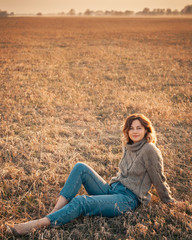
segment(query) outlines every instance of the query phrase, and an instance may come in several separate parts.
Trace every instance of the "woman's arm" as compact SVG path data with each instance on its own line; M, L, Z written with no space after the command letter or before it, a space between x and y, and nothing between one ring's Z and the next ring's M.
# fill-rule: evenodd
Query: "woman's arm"
M171 196L171 192L169 187L166 181L166 178L164 174L164 170L163 159L160 150L153 144L149 144L145 154L144 153L144 158L145 166L149 175L149 176L159 195L159 196L163 202L168 203L174 202L174 200Z

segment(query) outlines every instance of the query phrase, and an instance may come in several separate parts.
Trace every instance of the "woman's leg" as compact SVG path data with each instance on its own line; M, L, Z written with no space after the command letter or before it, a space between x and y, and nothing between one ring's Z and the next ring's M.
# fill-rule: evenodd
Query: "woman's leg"
M91 168L87 165L82 163L77 163L72 170L62 190L61 190L59 198L55 206L49 215L51 215L56 212L59 212L58 209L63 209L66 204L73 199L78 192L82 184L83 184L88 194L99 195L104 195L108 193L110 186ZM18 233L23 234L25 234L33 229L35 229L50 225L50 220L46 217L41 219L31 221L24 223L14 225L14 227ZM70 208L70 204L69 207L67 204L68 209Z
M53 213L57 211L63 207L68 203L68 201L65 197L64 198L61 194L58 199L56 204L53 209L50 213Z
M89 195L103 195L108 194L109 188L110 188L109 184L104 181L102 177L97 174L92 168L87 165L83 163L77 163L72 170L63 188L60 193L60 195L64 197L69 201L75 197L79 190L82 184L84 186L86 190Z
M88 194L95 195L107 194L110 187L92 168L87 165L83 163L77 163L72 170L63 188L60 193L60 195L56 204L52 211L50 213L57 211L66 205L78 192L82 184L83 184Z
M110 195L103 195L85 196L87 195L78 196L74 198L65 206L61 209L54 213L48 215L47 217L50 221L52 226L59 226L65 224L78 217L82 215L87 216L101 216L112 217L120 215L126 212L126 211L130 211L134 210L137 206L138 205L138 201L129 196L127 196L123 194L112 194Z

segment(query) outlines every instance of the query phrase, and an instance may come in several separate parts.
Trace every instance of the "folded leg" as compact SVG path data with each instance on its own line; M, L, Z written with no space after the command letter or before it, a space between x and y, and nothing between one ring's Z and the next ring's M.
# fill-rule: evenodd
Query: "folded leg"
M74 219L82 215L87 216L101 216L112 217L120 215L126 212L126 211L130 211L134 210L137 206L137 200L134 199L127 196L123 194L114 194L110 195L103 195L85 196L87 195L78 196L74 198L65 206L61 209L56 212L46 216L50 221L52 226L55 225L62 225L69 222Z
M108 183L105 182L101 176L95 172L92 168L87 165L83 163L77 163L72 170L63 188L60 193L63 197L64 197L69 201L76 196L82 184L84 186L86 190L89 195L103 195L108 194L108 191L110 187Z

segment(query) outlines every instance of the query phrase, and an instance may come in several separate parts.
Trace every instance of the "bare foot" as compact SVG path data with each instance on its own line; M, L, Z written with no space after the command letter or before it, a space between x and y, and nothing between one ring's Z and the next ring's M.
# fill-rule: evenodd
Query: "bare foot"
M36 229L36 227L38 220L32 220L34 221L24 222L26 223L15 224L14 227L16 231L19 235L24 235L29 233Z
M40 219L36 220L33 220L28 222L17 224L14 225L14 228L19 235L25 235L30 233L31 232L35 231L35 230L40 228L43 227L48 226L50 225L50 221L49 219L45 217L45 218Z

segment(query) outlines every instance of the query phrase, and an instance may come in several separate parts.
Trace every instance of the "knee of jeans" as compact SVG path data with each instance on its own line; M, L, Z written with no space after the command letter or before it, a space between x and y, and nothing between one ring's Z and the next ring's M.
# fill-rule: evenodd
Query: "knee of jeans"
M74 198L73 199L74 202L81 205L85 205L86 201L87 203L86 195L79 195Z
M86 168L87 168L86 164L82 163L83 162L79 162L75 164L74 168L77 168L78 170L82 170Z
M79 207L80 213L83 213L83 215L86 211L86 204L87 200L86 202L86 196L84 195L80 195L76 196L76 197L72 199L73 204L74 204Z

